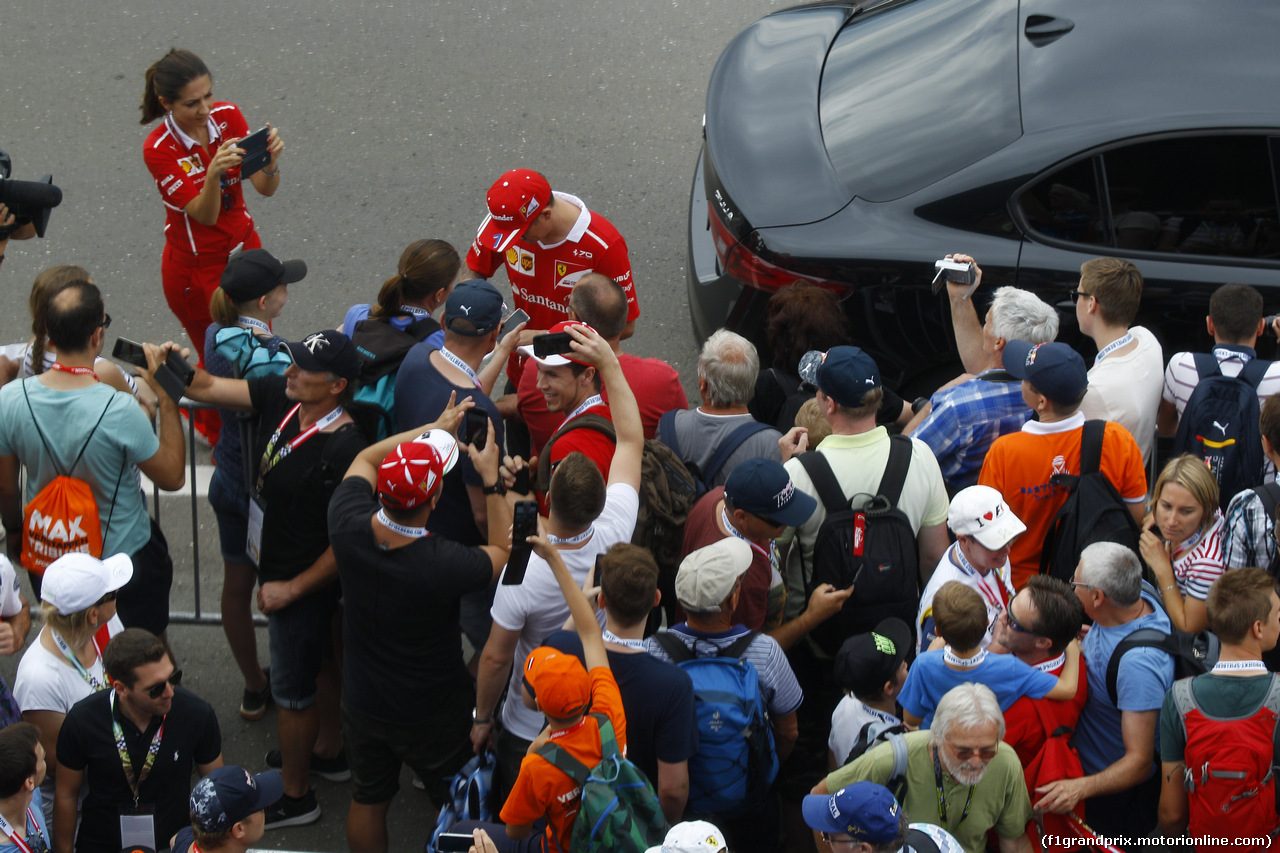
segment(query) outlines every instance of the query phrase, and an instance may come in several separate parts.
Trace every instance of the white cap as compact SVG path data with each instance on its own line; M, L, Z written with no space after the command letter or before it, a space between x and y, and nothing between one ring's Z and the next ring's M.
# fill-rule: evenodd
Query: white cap
M735 537L727 537L709 545L691 552L681 563L674 583L677 600L686 611L694 613L713 613L719 611L722 603L729 595L735 583L750 567L752 560L752 550L746 542Z
M697 820L678 823L669 830L662 845L649 848L645 853L719 853L727 848L727 843L723 834L717 827L706 821Z
M416 438L413 442L429 444L435 448L443 464L443 473L448 473L458 461L459 451L457 439L444 429L435 428L425 432Z
M85 610L97 603L107 594L119 589L129 582L133 574L133 567L129 555L123 553L114 555L103 561L84 553L77 552L64 555L56 560L46 569L41 582L41 599L54 606L59 614L66 616Z
M988 486L976 485L960 490L950 503L948 515L948 527L958 536L964 535L971 536L983 547L992 551L998 551L1027 529L1025 524L1010 510L1000 492Z

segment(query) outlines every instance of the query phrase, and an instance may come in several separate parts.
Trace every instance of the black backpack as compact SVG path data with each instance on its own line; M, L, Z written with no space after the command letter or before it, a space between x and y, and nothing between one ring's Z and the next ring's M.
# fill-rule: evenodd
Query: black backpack
M1276 514L1277 506L1280 502L1280 484L1273 481L1256 486L1252 490L1259 498L1268 521L1274 526L1276 521ZM1280 548L1273 547L1270 561L1264 568L1275 578L1280 579Z
M1082 431L1079 475L1061 473L1052 475L1051 482L1069 489L1069 495L1052 520L1041 553L1039 573L1051 575L1066 582L1071 582L1082 551L1089 545L1099 542L1114 542L1126 546L1138 554L1140 530L1129 509L1114 486L1100 470L1101 459L1106 422L1102 420L1087 420Z
M1183 411L1173 443L1173 455L1192 454L1204 460L1218 482L1221 508L1225 510L1231 498L1240 491L1249 488L1263 479L1264 459L1261 447L1257 390L1271 363L1255 358L1246 362L1237 377L1229 377L1222 374L1218 359L1212 354L1194 353L1194 362L1199 379Z
M707 462L706 470L702 471L693 463L686 460L679 446L675 428L675 419L678 409L666 411L661 417L658 426L658 440L669 448L682 462L694 479L697 498L705 494L732 454L750 437L772 427L754 420L741 424L726 437Z
M1174 680L1207 673L1217 663L1220 655L1220 644L1216 635L1207 630L1194 634L1174 628L1168 633L1152 628L1143 628L1132 632L1117 644L1107 664L1106 677L1107 691L1113 705L1117 704L1117 684L1119 667L1123 655L1131 649L1145 647L1158 648L1170 655L1174 663ZM1144 580L1142 585L1155 601L1159 601L1154 588Z
M897 508L911 460L912 444L908 436L890 436L890 449L885 471L875 494L859 493L846 500L840 483L822 453L815 451L796 456L812 481L827 513L818 531L813 552L813 563L806 586L806 601L816 587L826 582L842 590L856 583L854 593L846 601L841 611L814 629L809 635L822 650L833 656L847 637L871 631L884 617L895 616L910 624L914 620L920 596L916 534L905 514Z
M385 320L366 319L357 323L350 336L359 356L361 368L355 384L354 400L377 412L375 439L381 439L397 432L394 407L394 394L396 374L403 360L413 346L424 340L440 328L439 324L429 316L414 321L403 331Z

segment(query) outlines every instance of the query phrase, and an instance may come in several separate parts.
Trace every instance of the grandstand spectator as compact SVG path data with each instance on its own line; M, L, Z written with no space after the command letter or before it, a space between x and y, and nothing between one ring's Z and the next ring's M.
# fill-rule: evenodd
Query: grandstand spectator
M224 567L224 579L220 603L223 631L245 682L239 712L242 718L253 721L263 718L272 699L268 679L259 662L252 607L257 571L245 551L248 527L250 483L254 478L248 459L257 440L250 416L228 410L220 410L221 431L212 453L214 468L208 487L208 499L214 510ZM286 302L288 285L303 280L308 269L302 260L280 261L264 249L251 249L230 259L209 304L213 321L206 331L207 371L213 376L240 379L283 373L292 361L280 348L284 340L272 333L269 323L278 318Z
M1105 257L1092 259L1082 264L1079 284L1072 292L1080 332L1092 339L1099 351L1088 373L1088 390L1079 408L1087 419L1102 419L1118 423L1130 432L1141 449L1145 465L1152 464L1155 445L1156 419L1161 397L1157 392L1164 365L1160 342L1145 327L1132 324L1139 307L1143 283L1142 275L1134 264L1126 260Z
M46 752L40 741L38 730L32 724L19 722L0 729L0 816L3 820L4 843L0 843L0 853L31 853L50 850L50 839L47 823L42 806L41 784L45 778L47 766Z
M902 722L898 714L897 700L908 673L907 659L913 640L910 627L900 619L890 617L881 621L872 632L855 635L845 640L835 659L834 678L845 694L832 714L830 737L828 741L830 770L843 765L868 724L875 723L898 725Z
M1028 528L1014 543L1009 555L1014 589L1022 588L1030 576L1039 572L1040 552L1055 515L1068 497L1067 487L1050 483L1054 473L1080 473L1080 454L1085 418L1078 410L1087 388L1087 374L1082 357L1063 343L1032 344L1014 340L1005 345L1005 369L1022 382L1023 399L1038 418L1025 424L1020 431L996 438L984 460L978 483L993 487L1003 495L1010 509ZM1103 436L1100 469L1128 506L1135 520L1141 520L1146 494L1146 477L1139 448L1128 431L1108 421Z
M461 261L455 248L445 241L437 239L419 239L408 245L399 258L397 272L382 284L375 304L362 303L354 305L347 311L340 329L358 344L357 325L367 319L388 324L438 349L444 344L443 328L433 320L426 322L445 302L456 283L461 269Z
M736 467L749 459L760 457L781 461L778 443L781 432L755 421L747 409L760 368L755 346L745 338L731 331L720 329L711 335L703 345L698 362L698 386L702 405L692 410L675 410L670 429L661 428L659 436L688 466L695 467L708 487L722 486ZM716 470L708 470L708 463L722 456Z
M1157 720L1164 696L1173 680L1173 661L1166 652L1153 648L1136 648L1124 655L1119 664L1116 699L1112 699L1107 688L1108 664L1117 645L1132 632L1145 627L1167 632L1172 628L1152 589L1142 584L1142 566L1136 554L1120 544L1104 542L1085 547L1071 584L1093 625L1084 638L1083 651L1088 680L1088 697L1076 729L1075 743L1085 774L1083 778L1063 779L1041 787L1034 807L1063 815L1085 800L1087 825L1103 835L1135 837L1148 834L1154 822L1160 785L1153 758L1157 741Z
M10 557L17 560L23 546L22 509L57 476L68 474L89 483L102 523L102 554L129 554L134 568L133 578L120 592L117 602L122 622L162 634L168 623L172 564L164 534L148 514L142 495L127 467L133 463L160 488L172 492L185 484L185 447L176 404L153 378L157 360L142 375L158 396L160 417L158 437L134 399L98 382L94 369L110 322L98 287L87 282L72 282L50 299L47 321L49 337L58 352L51 370L0 388L0 504ZM26 467L26 494L19 493L19 470ZM36 590L40 573L27 564Z
M1032 416L1016 384L1008 383L1003 360L1006 343L1014 339L1043 344L1054 340L1058 330L1057 310L1029 292L1011 287L997 288L981 324L971 295L982 282L982 270L969 255L952 255L954 261L973 263L977 279L973 287L948 281L947 286L953 328L965 372L936 391L919 409L902 431L924 442L933 450L948 487L953 492L975 484L986 452L997 437L1017 430Z
M1027 528L1009 508L998 491L986 486L969 486L955 495L948 508L948 525L957 540L948 549L927 583L921 597L915 626L918 638L917 650L923 653L937 636L933 626L932 601L938 590L947 582L958 581L972 588L981 595L987 610L988 626L981 643L982 649L991 645L996 619L1003 613L1014 593L1010 579L1009 551L1013 542Z
M1140 543L1141 556L1154 573L1164 608L1175 628L1194 633L1203 629L1206 623L1205 600L1211 585L1224 571L1222 551L1223 518L1219 510L1219 491L1213 475L1201 459L1188 453L1168 462L1157 479L1153 492L1150 512L1144 520Z
M198 368L186 392L193 399L257 415L258 443L249 459L259 459L253 501L261 510L261 524L250 521L247 551L259 568L258 608L267 615L271 663L271 691L277 707L281 750L268 753L267 764L282 767L286 793L267 815L268 827L302 825L320 819L320 809L308 780L309 771L340 782L349 777L339 731L337 670L329 642L337 604L337 567L328 538L327 511L330 496L367 439L345 408L360 363L349 338L336 330L323 330L281 347L294 360L282 376L268 375L242 380L215 377ZM163 360L176 345L171 342L159 347L147 344L149 359Z
M688 761L696 751L697 731L692 681L686 673L645 653L643 638L647 619L658 598L658 568L650 552L629 543L618 543L598 558L595 583L600 589L597 607L605 613L604 640L610 666L620 691L627 722L628 757L654 785L666 819L674 825L683 816L689 789ZM583 658L581 642L573 631L556 631L543 644Z
M181 670L176 670L163 641L141 629L127 629L112 639L104 653L104 665L111 678L111 691L98 691L75 705L67 715L57 741L57 773L53 839L55 853L115 853L128 848L122 837L128 828L132 842L157 850L189 821L186 791L193 769L202 777L223 764L220 731L211 705L180 686ZM87 784L88 793L79 811L76 805L82 784Z
M173 839L172 853L245 853L263 837L265 830L265 810L275 804L283 793L283 782L277 770L251 776L243 767L231 765L217 768L195 784L189 799L190 825L181 829Z
M626 324L627 294L616 282L599 273L589 273L578 280L570 294L568 304L569 319L583 322L595 329L614 349L629 384L641 407L641 417L646 439L655 437L660 417L668 410L687 408L688 402L677 371L664 361L654 358L642 358L622 352L620 342ZM561 414L548 411L545 399L537 387L537 362L528 359L523 366L516 397L498 401L505 417L517 414L529 430L535 456L563 421ZM608 387L602 387L602 399L608 403Z
M72 553L59 558L47 569L41 591L43 627L20 661L15 681L15 696L22 711L22 719L37 726L46 756L56 756L56 744L65 716L78 701L109 686L101 656L111 637L124 629L116 613L116 593L132 577L132 565L126 555L114 555L103 562L84 554ZM52 824L56 765L52 761L43 784L42 801L47 822Z
M606 341L588 327L576 324L567 328L574 342L573 355L614 386L613 408L618 442L607 486L594 462L582 453L567 455L552 475L545 527L576 583L583 584L599 556L616 543L630 541L638 511L641 457L644 439L637 406L613 351ZM511 665L514 660L523 661L550 634L562 626L569 612L549 566L536 554L530 557L524 581L518 585L498 584L492 611L493 625L480 662L471 740L478 753L493 739L493 715L498 709L504 683L508 684L507 699L501 706L503 726L495 741L498 761L493 785L498 801L504 801L515 780L520 762L544 725L542 715L521 703L521 669ZM503 479L511 479L509 468Z

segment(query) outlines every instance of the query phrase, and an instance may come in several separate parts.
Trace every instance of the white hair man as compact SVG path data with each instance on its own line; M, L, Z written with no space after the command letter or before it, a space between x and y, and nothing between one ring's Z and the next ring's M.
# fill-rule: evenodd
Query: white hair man
M968 853L984 853L987 833L994 828L998 836L1000 853L1022 853L1033 850L1025 829L1032 814L1019 760L1013 749L1001 741L1006 727L996 698L988 687L969 682L949 690L938 703L932 729L905 734L908 755L903 806L912 819L947 829ZM866 752L855 761L830 773L811 793L828 795L862 780L889 786L894 762L892 744L884 743Z
M1019 387L1002 372L1005 342L1012 340L1046 343L1055 340L1059 323L1057 311L1032 293L1012 287L1000 287L996 292L981 324L968 286L948 283L953 328L965 373L938 389L903 430L929 445L936 456L948 487L954 492L976 483L985 453L997 436L1018 430L1032 415L1021 396ZM953 255L953 260L973 263L978 286L983 273L969 255Z

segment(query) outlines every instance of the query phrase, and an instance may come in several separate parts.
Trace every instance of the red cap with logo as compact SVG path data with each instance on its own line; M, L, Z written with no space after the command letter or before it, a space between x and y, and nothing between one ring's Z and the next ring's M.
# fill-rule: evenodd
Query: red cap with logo
M400 444L385 457L378 470L377 491L383 505L393 509L411 509L428 501L441 484L445 471L445 465L435 447L427 442L412 441Z
M546 179L539 173L526 169L516 169L504 173L491 187L486 196L489 216L483 224L478 239L479 245L487 251L502 252L527 228L529 223L549 205L551 198L551 188Z

